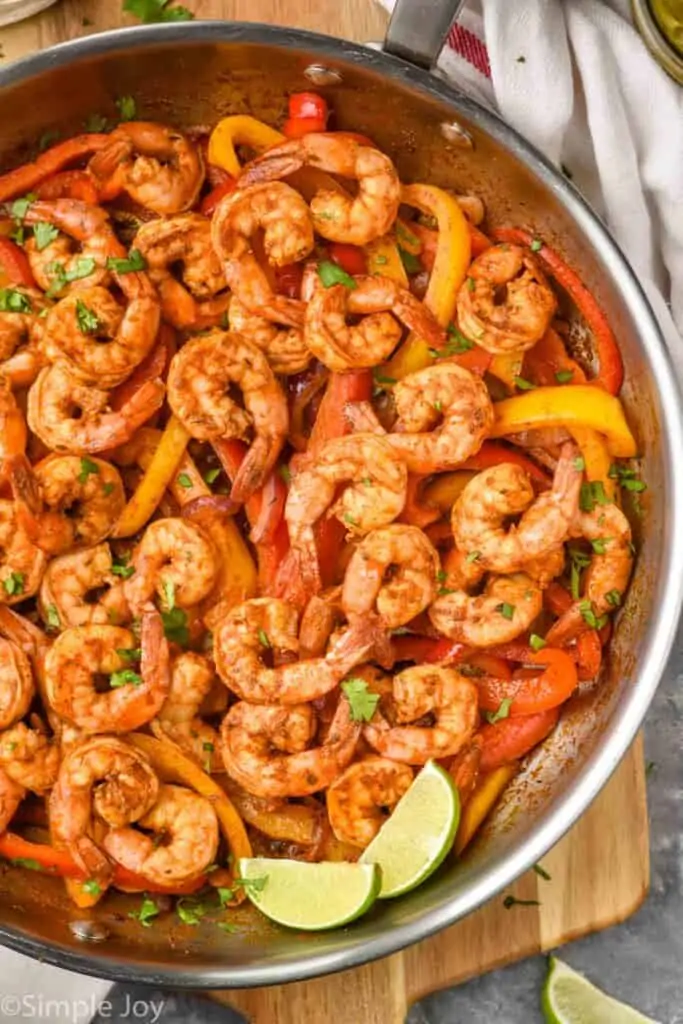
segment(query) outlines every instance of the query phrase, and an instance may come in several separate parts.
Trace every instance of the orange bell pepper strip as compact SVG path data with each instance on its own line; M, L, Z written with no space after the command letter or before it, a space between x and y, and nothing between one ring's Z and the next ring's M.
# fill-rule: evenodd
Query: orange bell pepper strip
M125 507L111 535L120 538L133 536L143 528L159 504L165 491L175 476L190 439L190 434L178 419L172 416L167 423L153 456L138 486Z
M588 427L605 436L608 448L613 456L626 458L635 456L637 452L636 442L629 428L619 399L599 388L588 385L569 385L562 387L541 387L494 404L495 422L490 437L502 437L535 428L563 426L571 430L576 427Z
M517 380L522 374L522 353L500 353L493 356L491 362L489 369L490 373L505 384L510 390L514 391L517 385Z
M441 509L425 499L422 489L427 477L409 473L407 481L407 488L405 505L398 521L423 528L437 521L441 516Z
M6 288L15 285L22 285L26 287L37 287L27 256L17 244L8 238L0 237L0 288Z
M574 659L576 663L579 681L583 681L593 679L597 676L601 666L603 644L608 642L612 624L609 623L599 631L592 629L587 629L565 648ZM574 603L573 598L563 585L557 581L552 581L544 593L544 601L547 608L555 615L559 617L570 609Z
M237 183L233 177L227 176L224 180L212 188L212 190L201 200L200 207L200 211L204 216L211 217L221 199L235 190Z
M489 771L519 759L548 736L559 720L559 706L534 714L507 718L495 723L483 726L479 733L482 740L482 754L481 767L482 771Z
M606 443L602 435L596 430L589 427L574 426L570 428L570 432L579 446L583 460L586 477L589 482L597 481L601 482L605 493L610 500L614 500L617 492L617 482L611 478L609 474L612 464L612 460Z
M431 185L414 184L402 187L402 201L408 205L415 207L425 214L436 218L438 226L438 239L436 255L424 302L442 327L447 327L454 315L459 287L465 279L471 256L471 244L467 221L456 199L441 189ZM426 341L412 333L381 371L386 378L400 379L408 374L431 364L433 359Z
M47 178L62 170L66 166L100 151L111 140L107 134L89 133L70 138L48 149L37 157L35 161L24 164L0 177L0 203L32 191Z
M98 190L93 179L86 171L75 170L59 172L44 180L36 189L37 197L42 200L73 199L95 205L99 202Z
M334 373L330 374L325 393L321 402L310 437L307 452L315 455L324 443L331 439L343 436L351 431L346 417L345 408L348 402L370 401L372 393L372 372L368 370L360 370L347 373Z
M408 287L409 281L395 240L390 234L374 241L365 246L365 251L368 273L385 277L404 287Z
M475 472L457 470L452 472L440 474L431 481L424 489L422 496L423 505L435 507L442 514L449 512L464 488L476 474Z
M525 660L527 664L543 666L544 670L541 674L523 678L515 677L508 679L487 676L478 681L480 707L485 711L496 712L504 701L511 701L509 708L510 717L529 715L559 706L569 698L579 684L575 663L566 652L557 648L547 647L537 652L532 652Z
M87 880L83 872L66 850L62 850L50 845L31 841L15 833L7 831L0 835L0 856L10 861L25 862L18 865L34 870L40 870L72 880L83 882ZM185 894L197 891L206 883L206 876L202 876L188 883L167 887L158 885L138 874L128 870L119 865L114 865L112 883L116 887L131 891L143 891L174 894Z
M467 802L461 816L454 845L454 851L459 857L472 840L487 817L499 799L504 790L517 773L518 769L517 763L513 761L481 775L473 792ZM481 759L479 769L481 770Z
M592 383L600 386L613 395L618 394L623 380L623 363L617 342L608 320L602 309L588 288L584 285L579 276L554 250L543 243L540 248L534 247L535 254L545 268L568 293L592 332L596 348L598 372ZM535 240L532 234L520 228L501 228L494 233L497 240L530 247Z
M252 857L252 848L243 821L225 791L193 761L185 756L173 742L161 740L141 733L131 733L126 740L145 754L157 775L165 782L178 783L192 789L210 801L216 814L221 831L226 841L232 858L231 863L236 865L241 857Z

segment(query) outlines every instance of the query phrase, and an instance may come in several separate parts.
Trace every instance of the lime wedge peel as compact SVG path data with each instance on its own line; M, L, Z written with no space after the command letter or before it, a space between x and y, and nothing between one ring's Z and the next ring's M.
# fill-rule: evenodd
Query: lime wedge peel
M549 969L542 992L541 1005L547 1024L660 1024L651 1018L605 994L597 988L583 976L558 959L551 956Z
M359 864L377 863L381 869L382 883L378 898L392 898L408 892L426 880L439 866L452 848L459 821L460 809L457 790L449 774L431 760L421 770L375 838L359 858Z
M327 862L313 863L284 859L256 858L241 858L240 872L246 892L253 904L273 921L286 926L308 931L316 931L341 927L365 913L374 903L380 889L380 872L375 864L362 864L343 862Z

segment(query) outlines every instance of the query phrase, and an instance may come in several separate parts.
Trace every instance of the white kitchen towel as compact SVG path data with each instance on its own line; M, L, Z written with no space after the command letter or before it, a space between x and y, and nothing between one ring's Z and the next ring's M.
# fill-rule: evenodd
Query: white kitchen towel
M438 65L462 90L492 106L500 115L569 175L609 227L629 259L652 302L680 374L683 379L683 91L654 61L631 23L627 0L469 0L451 31ZM395 0L381 0L390 11Z

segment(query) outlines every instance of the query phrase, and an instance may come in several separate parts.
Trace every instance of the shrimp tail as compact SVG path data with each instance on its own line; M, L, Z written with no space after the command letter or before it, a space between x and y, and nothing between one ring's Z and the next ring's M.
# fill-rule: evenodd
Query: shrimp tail
M276 460L281 446L272 443L270 439L265 437L256 437L241 464L233 482L231 497L236 503L244 503L258 490L262 487Z
M255 159L249 163L240 176L239 181L240 188L250 185L266 182L285 177L302 168L304 164L304 153L303 149L298 141L293 140L289 143L285 143Z

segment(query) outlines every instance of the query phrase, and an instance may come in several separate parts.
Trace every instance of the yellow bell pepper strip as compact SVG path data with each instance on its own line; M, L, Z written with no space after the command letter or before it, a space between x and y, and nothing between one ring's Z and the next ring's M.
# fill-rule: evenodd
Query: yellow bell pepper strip
M590 385L568 385L561 387L541 387L494 404L495 422L491 437L501 437L537 428L562 426L570 430L576 427L588 427L605 436L609 454L618 457L634 457L637 452L637 445L628 425L619 399L602 390Z
M409 284L407 275L399 254L395 240L389 234L368 244L365 248L367 267L367 273L373 275L380 275L389 279L406 288Z
M470 480L477 475L477 471L457 471L441 474L425 487L422 496L423 503L429 506L434 506L442 513L450 512L452 506Z
M252 848L243 821L225 791L193 761L187 757L172 743L139 733L133 733L127 736L127 740L146 755L153 769L163 782L178 783L192 789L210 801L216 813L221 831L228 845L232 859L230 864L238 864L240 857L252 857ZM236 894L236 900L240 903L244 894Z
M210 535L219 554L219 572L214 588L200 606L199 611L207 628L213 629L230 610L256 594L258 582L257 569L249 549L233 519L208 511L196 520L204 531Z
M224 784L229 797L245 822L271 838L277 840L291 842L305 846L311 846L319 840L321 828L321 809L308 804L285 804L278 806L272 802L252 795L242 788L227 775Z
M471 242L467 221L456 199L441 189L430 185L415 184L402 187L402 202L418 209L423 213L436 219L438 226L438 239L435 259L424 302L442 327L447 327L454 315L458 290L465 279L471 256ZM381 370L383 377L397 380L432 363L433 359L426 341L412 332L399 350Z
M112 535L117 538L129 537L139 532L146 524L158 506L166 489L174 478L190 438L190 434L176 417L172 416L167 423L153 456L137 488L125 507L114 530Z
M523 353L502 353L494 356L489 367L489 372L499 380L503 382L510 390L514 391L517 385L517 378L521 377Z
M259 154L285 140L285 136L265 123L247 115L232 115L220 120L211 133L208 146L208 162L222 168L235 178L239 177L241 168L236 151L236 146L241 145L249 146Z
M454 846L454 851L459 857L471 841L498 800L505 788L518 771L518 766L515 762L497 768L481 777L472 795L462 811Z
M609 471L612 464L612 460L603 436L595 430L588 427L574 426L570 428L570 432L579 446L584 463L585 471L587 480L591 482L598 481L602 483L604 491L608 498L613 501L616 495L616 481L610 478Z

